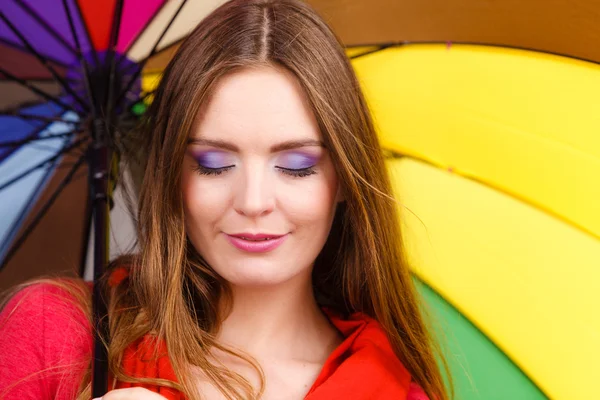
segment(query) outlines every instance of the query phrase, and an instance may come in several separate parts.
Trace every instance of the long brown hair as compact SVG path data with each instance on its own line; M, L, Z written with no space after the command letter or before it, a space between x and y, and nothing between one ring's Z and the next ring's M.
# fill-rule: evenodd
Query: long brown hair
M166 69L134 146L136 152L127 155L145 171L139 197L138 228L139 254L116 261L130 264L129 284L110 289L109 303L110 334L109 357L111 372L122 381L144 381L124 374L120 358L128 344L149 332L165 341L178 382L156 382L181 389L191 398L202 398L193 382L190 366L198 366L228 399L259 398L264 386L260 367L252 358L233 349L225 348L213 339L223 317L215 308L220 299L231 295L226 283L214 272L186 237L181 189L179 185L184 153L195 117L221 77L240 69L269 66L284 68L293 73L304 90L317 120L325 145L330 153L344 192L345 202L338 207L329 237L314 265L313 283L317 300L342 314L360 311L376 319L384 329L396 354L430 398L440 400L450 399L437 360L448 370L442 353L428 331L402 248L397 202L393 196L383 156L369 110L352 67L338 38L311 7L299 0L233 0L222 5L202 21L183 43ZM210 348L217 348L250 362L261 377L261 388L253 388L246 378L210 361Z

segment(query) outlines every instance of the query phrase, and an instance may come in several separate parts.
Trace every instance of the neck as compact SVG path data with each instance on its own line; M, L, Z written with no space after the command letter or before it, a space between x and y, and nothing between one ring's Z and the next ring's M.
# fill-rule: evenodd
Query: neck
M322 312L315 299L309 273L308 277L298 276L288 282L270 286L232 287L233 300L231 310L223 322L218 335L219 341L252 354L260 354L265 358L296 357L300 354L315 354L312 349L322 348L323 342L339 342L339 334ZM318 355L319 360L323 355Z

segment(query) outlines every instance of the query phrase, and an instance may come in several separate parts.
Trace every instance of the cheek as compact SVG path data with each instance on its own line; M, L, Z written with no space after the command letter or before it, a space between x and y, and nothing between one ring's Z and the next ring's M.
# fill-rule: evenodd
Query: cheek
M210 228L226 211L228 203L229 193L229 185L212 182L203 178L194 171L190 169L189 171L184 171L182 175L182 180L181 184L185 215L185 222L189 233L203 231Z
M286 212L286 214L294 223L304 225L316 227L316 225L323 226L327 226L333 213L335 206L335 198L337 187L337 182L334 175L328 171L328 173L322 173L316 176L312 180L301 185L291 185L284 187L281 191L280 199L281 199L280 205Z

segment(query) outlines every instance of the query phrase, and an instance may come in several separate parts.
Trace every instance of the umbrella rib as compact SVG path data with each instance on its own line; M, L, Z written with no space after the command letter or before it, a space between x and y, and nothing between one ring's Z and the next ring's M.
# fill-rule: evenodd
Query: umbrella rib
M140 75L146 63L149 59L156 51L159 45L163 38L166 34L176 18L181 11L184 6L187 2L187 0L183 0L171 19L155 43L148 57L138 64L138 67L135 73L126 85L124 90L120 93L115 104L119 104L122 99L129 90L130 90L134 83Z
M56 151L56 148L45 144L42 142L37 142L37 141L28 144L30 149L38 150L43 151L52 152ZM82 152L78 152L74 149L73 151L75 155L76 154L80 155L81 153Z
M10 47L26 54L28 54L24 48L20 45L16 43L14 43L3 38L0 38L0 43L6 46ZM64 62L50 56L46 55L45 58L58 66L65 68L69 68L69 66Z
M35 108L33 107L48 105L46 100L27 100L17 104L16 106L0 109L0 114L12 114L16 112L20 112L22 110L26 108ZM39 82L37 79L33 82Z
M25 230L12 246L2 261L0 267L0 271L7 265L14 255L41 220L65 188L70 182L77 171L83 164L87 156L81 155L75 164L67 174L61 181L59 185L50 198L47 200L36 214Z
M32 81L43 83L55 83L56 81L54 78L50 77L39 76L33 75L28 75L27 78L27 80ZM0 82L2 82L2 80L0 77Z
M111 120L114 109L112 101L115 94L113 89L114 84L116 64L115 50L118 39L120 29L123 7L124 0L117 0L115 7L111 30L111 35L109 45L110 52L109 53L108 65L110 65L108 94L106 108L107 106L107 114Z
M0 142L0 148L5 147L19 147L26 144L40 141L51 140L56 138L67 137L75 135L79 133L83 132L83 130L75 130L66 133L49 135L50 136L36 137L31 138L29 137L20 140L7 142Z
M52 26L37 13L27 4L22 0L15 0L17 4L21 7L34 19L53 37L65 47L72 55L76 56L78 55L75 49L66 41L64 37L57 32Z
M48 62L49 61L45 58L36 50L34 48L25 37L9 19L0 10L0 19L4 20L12 32L19 37L19 38L26 47L47 69L58 82L59 82L63 89L73 96L73 97L85 110L89 110L88 105L74 92L70 86L56 71Z
M50 123L46 123L36 129L25 138L21 141L33 140L43 131L50 125ZM7 157L12 152L8 152L8 154L5 153L3 157ZM4 146L7 147L11 147L15 148L19 146L20 146L20 144L16 146Z
M63 110L70 110L76 112L76 110L72 108L72 106L68 105L58 98L40 89L26 81L13 75L0 67L0 75L3 74L11 80L28 89L34 93L42 97L47 100L55 103L59 106L63 108Z
M145 65L149 60L151 58L169 50L173 47L179 45L183 42L184 39L180 39L164 47L159 50L155 51L153 54L150 54L145 57L136 64L132 64L124 71L128 72L134 68L136 68L139 64L143 64Z
M109 44L109 48L114 51L117 44L119 34L122 15L123 7L124 0L117 0L115 7L111 29L111 34Z
M84 141L85 143L85 138L82 138L60 149L58 153L42 161L18 175L0 185L0 191L15 183L26 176L52 162L56 160L66 153L80 146Z
M50 101L54 102L63 107L63 109L69 110L77 112L73 107L65 103L57 97L53 96L38 88L32 85L26 81L22 79L15 76L6 70L0 67L0 74L3 74L11 80L27 88L36 94L41 96Z
M378 48L372 50L366 51L364 52L351 57L349 58L353 60L361 57L381 51L388 48L393 47L398 45L398 43L386 43L384 44L379 45L375 46Z
M62 122L74 124L79 124L75 121L71 121L58 117L50 117L33 114L27 114L17 110L6 110L4 111L0 111L0 116L18 117L19 118L31 120L36 120L46 122Z
M81 8L78 0L73 1L77 14L85 32L94 58L95 65L98 66L100 65L100 60L99 62L98 54L96 50L87 25L83 16ZM71 28L74 38L77 37L75 29L74 30L74 24L72 20L72 16L69 11L66 1L63 1L64 6L68 16L69 22L73 27ZM79 44L77 44L77 48L81 55L81 49Z
M156 89L153 90L148 92L147 92L141 97L140 98L138 101L139 102L143 101L150 96L156 93Z
M86 59L81 54L81 46L75 27L72 14L68 5L67 0L63 0L63 6L65 10L67 17L71 33L75 42L77 51L80 56L79 58L81 62L84 72L85 79L84 80L84 84L86 88L86 91L90 100L90 110L93 119L96 119L97 115L96 105L94 101L92 101L93 97L90 74L89 70L89 66ZM97 55L95 51L93 52L97 60ZM89 32L87 32L87 28L85 28L87 33L89 38Z

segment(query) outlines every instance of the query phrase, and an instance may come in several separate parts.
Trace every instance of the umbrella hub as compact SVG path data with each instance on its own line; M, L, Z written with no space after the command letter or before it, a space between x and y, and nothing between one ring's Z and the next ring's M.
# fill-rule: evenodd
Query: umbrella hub
M138 65L120 53L106 51L98 53L91 53L84 56L81 61L71 67L67 75L71 87L79 97L85 99L89 111L85 110L83 106L79 105L77 107L82 119L94 118L92 111L94 109L96 118L106 119L109 115L119 115L128 109L139 97L141 90L141 79L137 73Z

